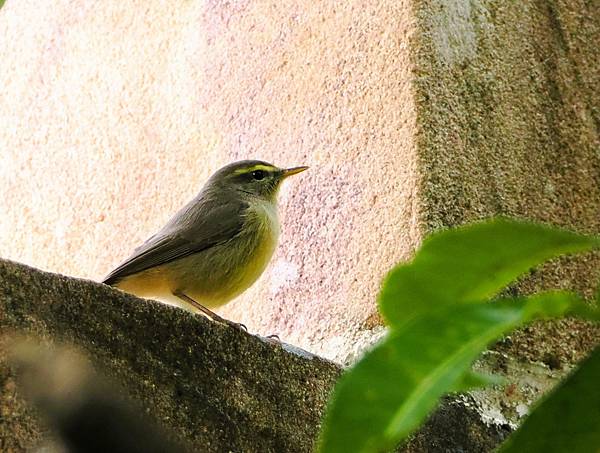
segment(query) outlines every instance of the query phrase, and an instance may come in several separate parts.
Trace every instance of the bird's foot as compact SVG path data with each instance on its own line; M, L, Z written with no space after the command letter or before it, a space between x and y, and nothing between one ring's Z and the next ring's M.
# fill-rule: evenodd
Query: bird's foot
M276 334L272 334L262 338L271 345L280 346L282 345L280 337Z
M247 327L243 324L228 320L220 316L204 306L192 298L181 292L174 292L173 294L195 308L202 314L208 318L218 323L231 326L241 330L248 331Z

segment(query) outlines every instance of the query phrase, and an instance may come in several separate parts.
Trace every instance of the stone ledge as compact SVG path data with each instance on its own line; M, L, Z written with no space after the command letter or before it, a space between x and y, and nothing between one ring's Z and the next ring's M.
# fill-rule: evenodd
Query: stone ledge
M341 370L337 365L312 355L270 343L238 329L217 324L203 317L153 301L144 301L98 283L42 272L17 263L0 260L0 331L16 330L45 339L75 344L91 357L93 363L111 379L121 384L131 397L161 424L200 451L293 451L309 452L319 429L321 415L331 389ZM1 407L9 406L10 417L0 417L0 445L7 449L32 449L42 438L45 428L37 426L34 413L8 390L15 387L5 364L0 364Z
M235 328L218 324L180 309L153 301L143 300L98 283L44 272L16 263L0 259L0 332L4 334L16 331L49 341L75 344L91 358L92 364L112 381L117 383L149 414L179 441L198 451L272 452L307 452L312 450L320 425L321 416L332 388L341 371L340 366L290 345L273 343ZM545 373L535 382L545 382L532 394L508 400L500 388L445 399L440 408L401 451L434 452L442 448L469 451L488 451L504 439L516 425L503 417L496 409L507 405L514 406L526 399L528 404L558 379L562 373ZM12 372L6 363L4 345L0 340L0 451L29 451L47 438L48 429L21 397ZM521 364L505 369L488 358L479 367L506 375L513 382L519 382L523 374L531 384L531 370Z

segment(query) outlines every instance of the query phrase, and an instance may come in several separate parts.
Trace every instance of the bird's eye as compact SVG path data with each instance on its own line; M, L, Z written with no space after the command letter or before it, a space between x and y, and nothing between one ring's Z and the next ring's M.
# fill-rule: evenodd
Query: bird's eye
M252 172L251 175L255 180L263 180L266 175L265 171L261 170L256 170Z

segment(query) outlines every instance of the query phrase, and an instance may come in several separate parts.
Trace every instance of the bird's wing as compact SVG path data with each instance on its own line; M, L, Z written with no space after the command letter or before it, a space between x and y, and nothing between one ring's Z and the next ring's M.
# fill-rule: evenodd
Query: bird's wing
M124 277L197 253L223 243L235 237L242 229L244 218L243 214L247 207L246 203L241 201L219 204L212 200L200 200L196 199L175 215L160 232L153 236L134 251L133 255L115 269L104 279L103 283L111 285L117 282Z

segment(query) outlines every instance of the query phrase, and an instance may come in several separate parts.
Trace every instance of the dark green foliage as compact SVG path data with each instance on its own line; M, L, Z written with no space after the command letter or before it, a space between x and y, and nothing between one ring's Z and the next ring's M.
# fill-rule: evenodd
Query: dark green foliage
M392 270L385 280L379 302L382 313L390 325L397 325L420 310L429 311L446 304L480 303L496 294L508 284L533 267L551 258L567 253L581 252L599 244L599 239L545 226L503 219L489 221L443 231L426 239L413 260Z
M487 346L508 332L535 319L557 317L569 314L581 314L588 318L597 319L598 311L585 306L577 295L569 292L547 292L525 298L508 298L490 302L490 298L530 268L548 259L565 253L589 250L600 245L597 238L534 224L500 219L441 232L426 240L411 262L394 269L385 280L379 301L380 307L391 328L389 334L340 379L326 415L319 446L321 452L373 452L392 447L411 433L422 422L444 394L489 384L495 378L473 374L470 365Z

